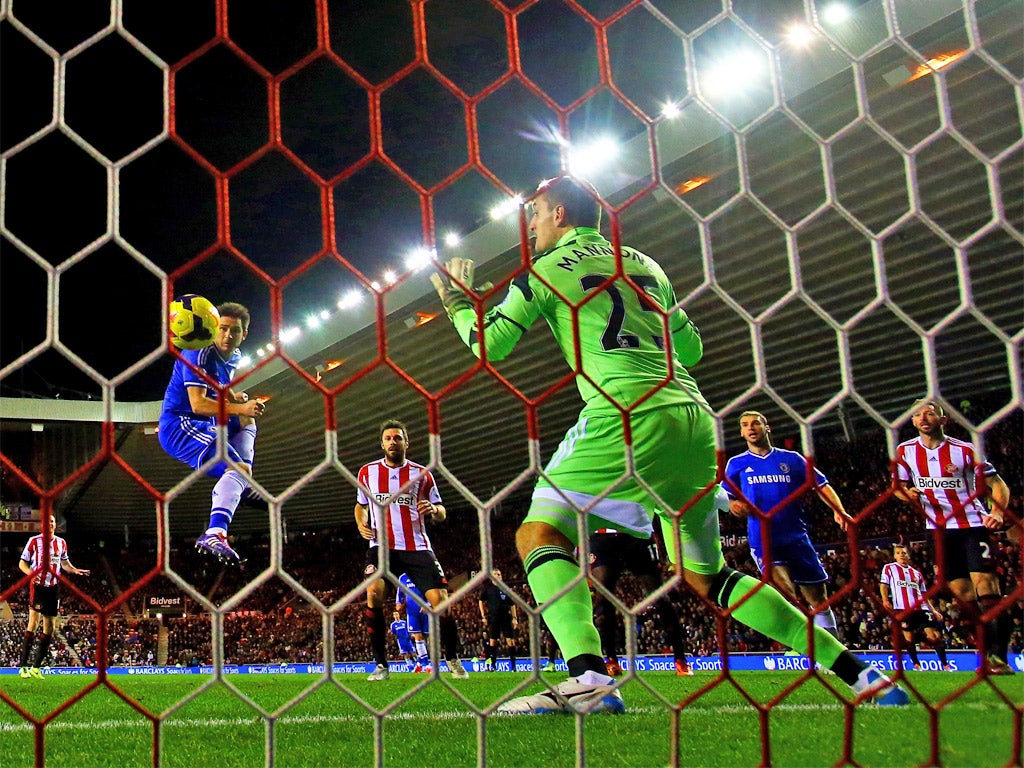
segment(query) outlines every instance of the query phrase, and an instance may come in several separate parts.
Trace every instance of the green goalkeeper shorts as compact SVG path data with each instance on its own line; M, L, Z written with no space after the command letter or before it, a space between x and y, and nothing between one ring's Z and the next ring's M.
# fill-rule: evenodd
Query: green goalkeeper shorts
M568 431L537 483L525 522L543 522L555 527L575 544L598 528L611 528L645 538L652 534L652 510L678 511L690 505L677 521L672 514L663 514L662 525L671 560L676 561L672 532L678 523L685 568L703 574L715 574L724 566L715 501L716 451L714 420L697 404L680 404L647 411L632 416L632 468L620 414L584 416Z

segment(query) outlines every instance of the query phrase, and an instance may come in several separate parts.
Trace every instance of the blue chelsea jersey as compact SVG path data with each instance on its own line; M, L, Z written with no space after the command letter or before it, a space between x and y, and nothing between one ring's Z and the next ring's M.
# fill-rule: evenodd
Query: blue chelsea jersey
M207 388L207 393L212 397L216 397L217 393L204 379L181 360L176 360L163 401L161 418L168 417L189 416L193 418L204 418L216 422L216 416L200 416L192 411L188 393L188 387L202 386ZM236 348L228 360L223 360L214 346L208 346L198 350L182 350L182 357L219 384L224 385L230 384L241 359L241 353Z
M808 531L802 495L779 507L780 503L807 482L808 465L805 458L799 453L773 447L765 457L748 451L731 458L726 465L725 475L742 493L745 498L764 513L774 512L770 520L772 543L781 544L802 538ZM748 526L748 536L751 548L760 551L762 547L761 521L754 513L747 516ZM828 483L827 477L816 468L814 481L819 488ZM731 499L739 498L732 489L722 484Z

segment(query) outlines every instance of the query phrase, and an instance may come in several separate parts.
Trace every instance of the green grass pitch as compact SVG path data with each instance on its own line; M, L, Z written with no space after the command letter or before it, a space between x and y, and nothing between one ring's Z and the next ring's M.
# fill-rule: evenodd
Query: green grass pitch
M525 680L523 673L475 673L464 681L396 673L387 681L369 684L363 676L339 675L332 679L310 675L228 675L223 682L199 676L110 676L109 681L160 718L158 765L178 768L277 766L393 766L397 768L459 766L575 766L641 768L648 766L825 766L844 762L844 731L851 729L853 762L865 766L912 766L938 760L945 766L1000 766L1020 763L1014 740L1020 729L1024 683L1020 676L979 681L973 674L929 672L909 674L915 704L904 709L858 706L847 723L845 686L830 677L810 680L785 695L798 673L740 672L729 678L707 672L688 679L659 671L625 681L622 690L628 709L625 715L482 717L478 715ZM153 766L154 729L150 721L105 686L97 686L54 717L45 728L45 765L57 768ZM96 682L96 678L48 676L43 681L2 676L3 693L36 718L45 718L64 702ZM6 768L34 766L35 727L0 700L0 763ZM939 754L931 754L931 721L938 733ZM763 725L758 706L776 701ZM762 746L762 726L768 734L767 751ZM676 715L672 707L685 700L687 705Z

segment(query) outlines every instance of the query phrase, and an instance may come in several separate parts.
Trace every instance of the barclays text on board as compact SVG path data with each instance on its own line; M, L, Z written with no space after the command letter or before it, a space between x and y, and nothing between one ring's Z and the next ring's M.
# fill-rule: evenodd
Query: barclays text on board
M728 655L728 668L732 671L807 671L812 664L806 657L798 655L752 653ZM307 674L324 675L326 670L325 664L283 664L257 665L223 665L221 674L282 675ZM189 667L163 666L108 667L107 672L113 675L154 676L167 675L213 675L218 670L211 665ZM858 657L880 670L890 672L900 668L901 658L892 652L859 652ZM978 653L970 651L947 651L949 662L953 672L973 672L979 667ZM636 657L636 671L675 671L673 658L665 654ZM717 672L723 670L723 658L716 656L688 657L695 672ZM333 674L367 674L373 671L373 662L343 662L332 665ZM96 675L95 668L79 667L44 668L44 674L57 675ZM940 671L937 659L922 657L921 662L924 671ZM1024 653L1010 656L1010 663L1018 672L1024 672ZM465 665L469 672L484 672L484 661L472 660ZM531 672L531 661L519 659L516 664L516 672ZM404 662L391 661L389 665L392 672L408 671ZM510 672L509 659L498 659L496 671ZM17 673L17 667L0 668L0 675ZM560 660L556 664L556 671L567 672L565 661ZM623 669L629 668L629 660L623 657L619 660Z

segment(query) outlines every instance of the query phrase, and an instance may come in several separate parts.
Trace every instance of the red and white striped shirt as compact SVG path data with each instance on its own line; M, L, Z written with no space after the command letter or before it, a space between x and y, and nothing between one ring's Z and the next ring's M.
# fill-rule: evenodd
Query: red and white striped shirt
M905 567L896 562L890 562L883 567L879 582L888 586L893 609L898 611L919 608L928 612L928 603L921 597L927 589L921 572L911 566Z
M383 539L381 532L386 532L389 548L397 550L433 550L427 534L425 523L417 508L420 499L427 499L434 504L441 504L441 499L433 477L423 466L408 460L399 467L390 467L383 458L362 467L358 474L357 503L370 509L368 524L376 533L369 546L378 546Z
M947 436L940 445L933 449L928 448L917 438L901 443L896 450L896 480L909 482L921 492L921 501L925 510L928 528L960 529L983 526L982 517L988 512L976 491L979 481L984 485L984 478L998 473L989 462L977 457L973 445Z
M34 571L44 565L48 556L51 568L43 571L40 575L40 584L47 586L55 586L58 582L57 575L61 573L63 564L69 560L67 544L65 540L57 536L52 536L48 546L41 533L30 538L23 551L21 559L27 562Z

